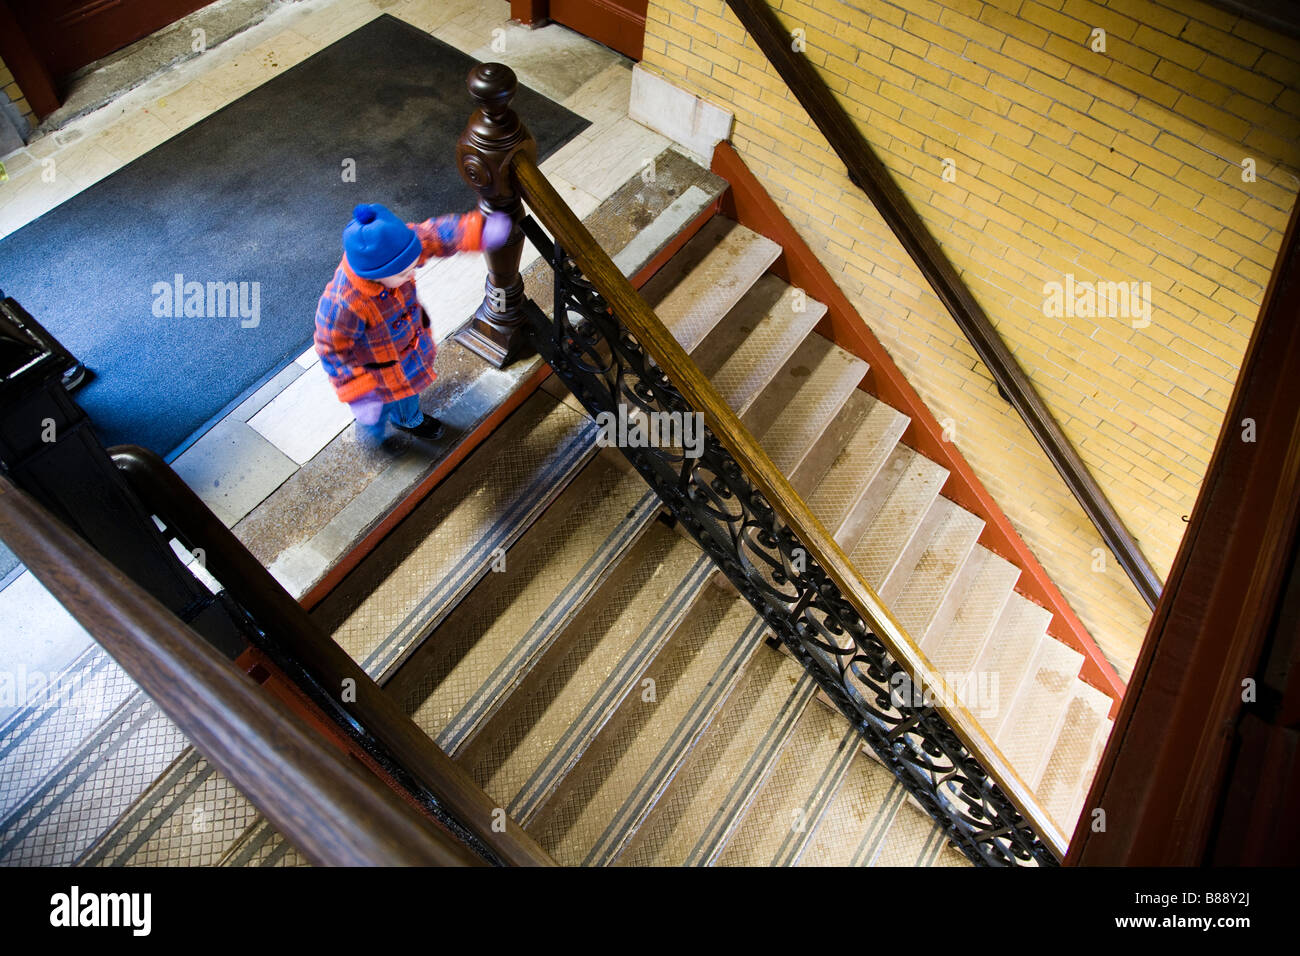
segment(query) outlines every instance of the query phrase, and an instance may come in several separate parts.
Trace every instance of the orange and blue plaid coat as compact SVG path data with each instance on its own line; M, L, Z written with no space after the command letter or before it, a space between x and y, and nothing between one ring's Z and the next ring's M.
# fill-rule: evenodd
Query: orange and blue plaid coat
M419 394L435 380L433 368L436 352L429 321L418 302L414 279L395 289L387 289L378 282L357 277L344 257L321 297L315 317L314 345L340 401L348 403L370 394L386 403ZM423 265L429 258L482 250L483 215L478 210L467 214L444 216L409 225L416 231L423 248L417 264Z

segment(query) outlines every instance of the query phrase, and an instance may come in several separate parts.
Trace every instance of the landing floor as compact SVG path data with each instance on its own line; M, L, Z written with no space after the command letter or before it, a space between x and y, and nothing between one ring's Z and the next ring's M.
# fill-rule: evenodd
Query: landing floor
M207 53L178 65L4 159L10 178L0 189L0 236L13 231L187 127L380 14L394 15L479 59L507 62L523 82L590 120L592 125L543 164L543 171L583 218L671 143L627 117L632 62L556 24L532 31L509 23L506 0L359 2L355 0L306 0L284 6ZM456 454L458 442L540 369L536 360L520 362L503 372L491 368L448 338L481 300L485 270L480 256L433 261L416 279L440 340L439 381L424 395L425 408L449 423L449 435L431 448L407 442L390 451L367 451L357 441L349 413L335 399L313 350L305 352L173 461L176 470L296 597L308 593L381 517ZM55 675L90 645L90 638L0 543L0 667L15 673ZM54 157L59 174L53 184L42 181L42 160ZM23 702L0 700L0 722Z

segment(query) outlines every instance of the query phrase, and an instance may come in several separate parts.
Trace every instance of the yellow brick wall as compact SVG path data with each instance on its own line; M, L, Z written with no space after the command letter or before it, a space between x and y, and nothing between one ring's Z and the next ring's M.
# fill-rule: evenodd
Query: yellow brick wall
M877 151L1002 334L1162 578L1167 575L1198 491L1300 180L1300 44L1193 0L897 0L773 0L783 24L804 30L805 50ZM938 418L955 420L957 444L1123 676L1128 677L1150 614L1108 552L1103 572L1093 570L1101 540L921 275L722 0L650 0L643 65L736 114L733 141L743 157L829 269ZM1045 316L1045 282L1084 281L1150 282L1150 324L1142 329L1124 316L1082 318ZM1105 30L1105 53L1090 48L1094 28ZM1245 158L1254 159L1256 181L1242 182ZM955 161L955 182L943 178L943 159Z
M16 104L18 110L27 120L33 129L37 126L37 120L32 109L21 92L11 72L1 57L0 59L0 89L7 94L10 101Z

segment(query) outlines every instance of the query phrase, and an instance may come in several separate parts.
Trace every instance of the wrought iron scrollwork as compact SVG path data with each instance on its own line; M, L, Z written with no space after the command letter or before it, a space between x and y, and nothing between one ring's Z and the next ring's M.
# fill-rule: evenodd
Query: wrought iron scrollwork
M942 826L951 842L973 862L982 865L1056 865L1055 857L939 713L913 687L911 678L709 428L705 428L701 454L694 456L681 446L620 448L675 517L719 567L927 813ZM621 411L696 413L574 262L530 217L522 228L554 269L554 314L548 318L531 300L525 304L525 336L592 416Z

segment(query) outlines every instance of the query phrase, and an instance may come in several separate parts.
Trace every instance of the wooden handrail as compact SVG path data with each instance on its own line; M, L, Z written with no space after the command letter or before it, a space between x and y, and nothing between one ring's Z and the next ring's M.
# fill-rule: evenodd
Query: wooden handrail
M1066 839L990 737L940 677L913 640L908 635L746 427L541 172L532 156L516 155L510 164L522 196L539 221L547 228L694 411L703 412L705 422L810 555L819 564L900 665L935 692L935 708L1058 859L1065 856Z
M1018 413L1150 608L1154 608L1162 589L1160 579L1051 412L955 268L846 110L842 107L808 58L794 51L789 34L764 0L725 0L846 167L850 180L867 195L939 297L992 375L1004 397Z
M304 667L324 687L342 688L352 680L356 698L336 702L385 749L402 770L435 797L448 814L467 829L507 865L554 866L554 860L512 820L503 819L501 833L492 828L501 815L498 805L461 767L454 763L334 640L321 629L282 586L163 460L148 450L134 446L110 448L110 454L144 504L190 546L204 549L206 568L292 659Z
M310 861L319 865L477 865L481 863L466 847L409 808L375 776L364 771L325 740L284 703L261 690L207 642L5 477L0 475L0 538L218 769L227 776Z

